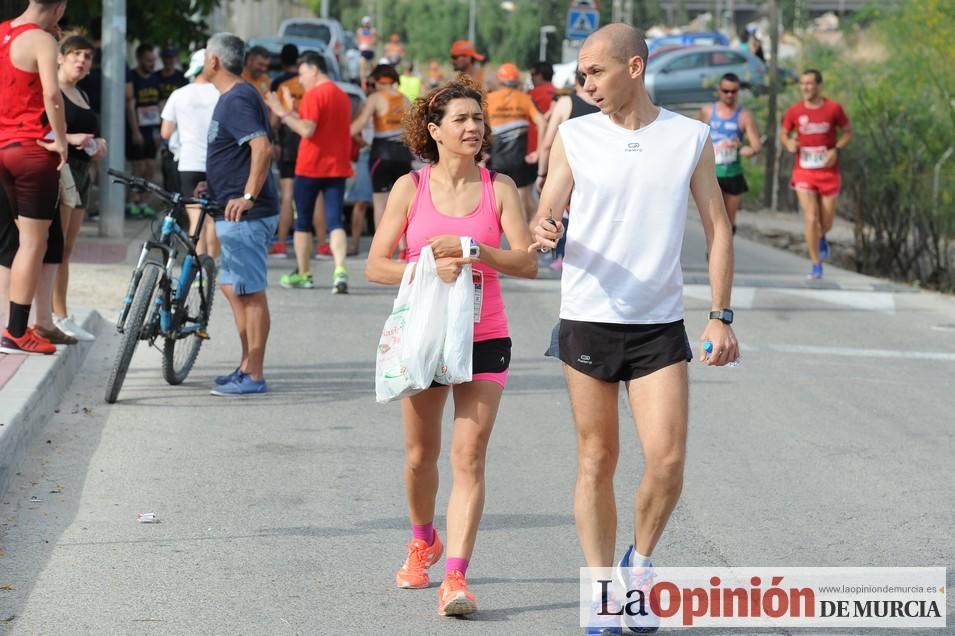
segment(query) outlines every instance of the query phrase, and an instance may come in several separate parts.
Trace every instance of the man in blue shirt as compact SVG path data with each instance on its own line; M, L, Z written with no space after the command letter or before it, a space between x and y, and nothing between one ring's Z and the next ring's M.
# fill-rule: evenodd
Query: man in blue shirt
M221 244L222 256L219 277L223 292L231 306L242 346L242 357L239 365L232 373L216 378L212 395L231 396L268 392L263 370L265 350L270 326L270 317L266 294L267 280L267 252L277 227L279 210L277 191L270 169L272 146L268 111L255 88L241 79L244 56L244 42L234 34L222 33L211 37L206 47L205 64L211 81L221 96L214 111L208 134L207 183L211 197L224 207L224 213L216 216L216 230Z

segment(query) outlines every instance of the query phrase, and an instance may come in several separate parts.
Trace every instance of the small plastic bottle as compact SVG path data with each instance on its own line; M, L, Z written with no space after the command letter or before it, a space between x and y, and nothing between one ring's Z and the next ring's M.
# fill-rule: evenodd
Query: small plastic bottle
M713 351L713 343L708 340L703 342L703 348L708 357ZM735 361L730 362L725 365L727 367L739 367L742 361L742 356L738 355Z

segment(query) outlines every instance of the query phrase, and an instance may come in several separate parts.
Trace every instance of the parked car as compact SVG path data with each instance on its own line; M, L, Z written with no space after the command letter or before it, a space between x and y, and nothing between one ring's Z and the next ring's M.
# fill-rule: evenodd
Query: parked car
M697 46L678 49L653 58L648 63L646 73L646 87L655 103L661 105L706 103L716 99L715 91L720 77L727 73L734 73L739 77L743 86L757 93L764 92L768 84L767 66L749 51L722 46Z
M317 39L302 37L287 36L283 37L259 37L251 38L248 42L248 47L260 46L268 50L271 56L270 65L270 75L279 75L283 70L280 56L282 47L288 44L294 44L298 47L300 54L306 51L311 50L318 52L325 58L329 76L334 80L340 80L342 76L338 62L328 49L325 43Z
M718 32L687 32L687 33L668 35L655 38L648 42L648 50L651 55L658 49L663 47L684 46L706 46L713 45L728 46L729 42L726 36Z
M312 18L293 18L284 20L280 25L278 33L279 37L302 37L320 40L324 43L335 58L339 68L344 68L346 64L346 36L347 32L339 21L334 19Z

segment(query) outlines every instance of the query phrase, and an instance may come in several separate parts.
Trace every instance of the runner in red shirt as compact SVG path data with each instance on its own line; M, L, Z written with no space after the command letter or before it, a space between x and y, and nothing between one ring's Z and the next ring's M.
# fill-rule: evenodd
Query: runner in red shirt
M283 124L302 137L296 161L293 195L297 212L294 240L298 268L295 272L281 277L280 284L286 288L314 288L309 266L312 249L313 212L320 193L324 196L325 218L334 265L332 293L343 294L348 293L348 280L345 262L347 251L347 236L344 228L343 207L346 179L354 175L351 166L351 102L347 94L329 78L324 58L313 51L306 51L299 59L299 78L305 90L297 111L293 110L290 92L286 88L281 98L275 93L269 93L265 101Z
M822 279L822 261L828 257L828 245L825 235L831 229L835 216L841 180L838 164L838 152L850 142L852 133L849 121L841 105L821 96L822 74L816 70L807 70L801 75L800 84L803 100L789 108L783 117L784 145L789 152L796 154L791 185L796 192L804 214L806 241L813 266L808 278L814 280ZM837 141L837 128L841 131ZM796 137L791 136L795 129Z
M14 222L19 231L18 247L7 249L6 240L2 251L13 257L2 264L10 270L9 314L7 327L0 338L0 350L8 353L53 354L56 346L28 327L29 314L40 274L54 215L58 214L59 170L66 162L67 152L64 104L58 81L58 45L51 33L65 13L66 0L30 0L27 10L17 18L0 24L0 182L5 192L8 208L0 217L0 235L10 235Z

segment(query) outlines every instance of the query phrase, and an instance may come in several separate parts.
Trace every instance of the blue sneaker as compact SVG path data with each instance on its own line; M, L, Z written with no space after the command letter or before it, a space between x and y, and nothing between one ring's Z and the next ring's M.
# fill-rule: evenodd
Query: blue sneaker
M819 241L819 245L818 249L819 255L820 260L827 260L829 255L829 245L824 234Z
M649 599L655 576L652 563L646 567L632 567L632 560L635 549L632 544L618 564L617 573L618 582L622 585L625 594L634 590L642 590L644 594L646 615L629 615L625 613L622 619L623 624L633 633L642 634L654 633L658 631L660 623L660 618L651 612Z
M224 375L217 376L214 380L214 384L217 386L221 386L229 383L233 381L234 379L239 378L245 374L241 369L237 367L236 369L228 374Z
M250 394L262 394L268 391L266 382L264 379L260 381L256 381L249 375L243 373L241 376L234 379L230 382L214 388L210 392L211 395L228 397L245 395Z
M596 600L591 606L590 615L587 626L584 629L584 636L622 636L622 631L620 624L620 616L615 613L608 615L599 613L602 603ZM612 611L615 608L607 608Z
M823 276L823 268L822 263L814 263L811 272L807 277L810 280L821 280Z

